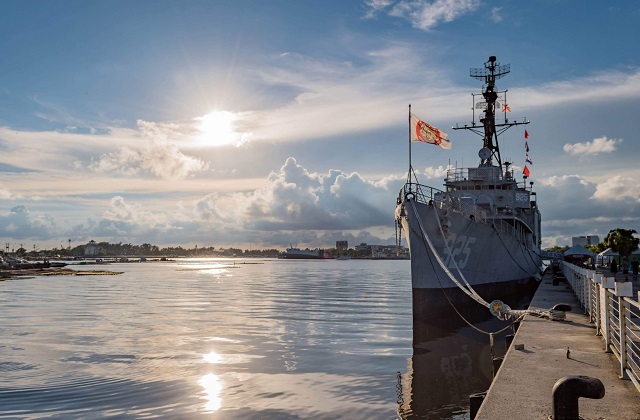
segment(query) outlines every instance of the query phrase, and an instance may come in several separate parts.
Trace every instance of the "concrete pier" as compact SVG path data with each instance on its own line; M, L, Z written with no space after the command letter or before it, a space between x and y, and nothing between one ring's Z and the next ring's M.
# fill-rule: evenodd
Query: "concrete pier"
M599 379L605 386L605 396L601 399L579 398L579 415L584 419L640 419L640 394L631 381L619 379L620 365L614 354L605 352L605 343L596 333L596 328L585 315L568 284L564 281L554 287L552 283L553 275L547 270L531 304L531 308L547 310L559 303L571 304L573 310L567 313L566 321L552 321L528 315L524 319L484 400L475 418L486 420L507 419L532 420L548 419L553 413L552 391L555 383L565 376L586 376ZM515 350L519 345L523 345L523 349ZM638 288L634 280L634 290Z

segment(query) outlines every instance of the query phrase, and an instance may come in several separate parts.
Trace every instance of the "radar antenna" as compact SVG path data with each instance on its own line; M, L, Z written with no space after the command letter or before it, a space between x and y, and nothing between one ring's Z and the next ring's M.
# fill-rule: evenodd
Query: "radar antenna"
M527 124L530 122L525 119L523 122L509 122L505 115L508 108L506 101L506 91L496 91L495 81L507 75L510 71L510 64L500 65L496 60L496 56L490 56L483 68L470 68L470 77L484 82L481 94L485 101L476 103L474 98L480 94L472 94L473 100L473 120L471 126L466 125L453 127L453 129L465 129L473 131L483 137L483 150L479 155L481 159L480 166L493 166L494 158L500 168L504 164L502 163L498 141L498 135L515 125ZM496 104L498 99L502 99L505 116L503 123L496 124ZM484 109L484 115L478 120L482 125L482 129L476 125L475 114L475 108Z

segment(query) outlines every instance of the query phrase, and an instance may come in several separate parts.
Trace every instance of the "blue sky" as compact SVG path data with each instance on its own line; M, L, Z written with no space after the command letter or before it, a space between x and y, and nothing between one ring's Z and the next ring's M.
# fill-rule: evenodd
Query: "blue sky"
M447 165L475 166L482 138L449 127L471 121L471 92L479 92L482 84L469 77L469 67L480 67L493 54L501 64L511 64L511 73L499 81L499 89L509 89L510 119L529 119L530 171L543 216L543 246L568 245L574 235L605 235L613 227L640 229L640 192L636 122L640 113L640 4L634 1L482 1L478 0L248 1L28 1L0 3L0 237L13 247L48 248L98 241L197 246L285 247L290 243L311 247L330 246L342 238L354 243L393 243L395 199L408 170L408 103L416 115L448 132L452 151L421 144L413 145L413 164L422 183L441 187ZM523 128L507 130L501 141L502 153L520 172L525 162Z

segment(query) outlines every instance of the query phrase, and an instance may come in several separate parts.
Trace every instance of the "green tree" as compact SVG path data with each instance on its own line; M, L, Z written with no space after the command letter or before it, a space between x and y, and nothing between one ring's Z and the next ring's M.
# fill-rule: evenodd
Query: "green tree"
M549 248L548 247L545 251L549 252L553 252L562 253L566 251L571 248L568 246L554 246Z
M640 241L640 239L632 236L637 233L636 230L616 228L609 231L603 242L614 251L619 253L620 258L629 258L632 252L636 250Z
M606 244L603 242L601 242L596 245L595 246L595 250L592 250L596 253L599 253L604 251L608 248Z

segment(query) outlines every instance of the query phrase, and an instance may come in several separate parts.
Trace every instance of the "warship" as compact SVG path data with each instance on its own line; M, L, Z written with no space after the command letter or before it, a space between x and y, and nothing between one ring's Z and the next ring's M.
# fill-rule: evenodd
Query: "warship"
M510 65L500 65L492 55L482 68L471 68L470 76L483 82L482 93L473 93L473 121L469 124L454 126L453 130L468 130L482 137L483 142L478 154L479 162L477 167L460 168L448 166L444 187L438 188L419 183L411 163L411 141L421 141L435 144L446 149L452 148L447 135L413 115L409 106L410 141L408 177L397 198L395 214L397 225L407 240L410 253L414 319L432 318L446 313L477 309L482 303L504 299L541 278L541 216L532 182L527 183L530 173L525 164L521 181L517 181L512 163L502 160L498 137L511 127L528 124L529 120L510 121L506 113L511 111L506 100L507 91L497 91L496 81L510 72Z

